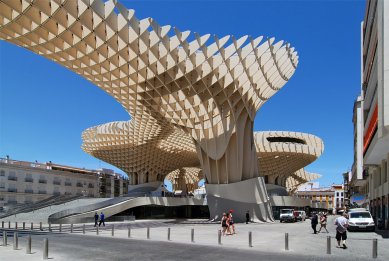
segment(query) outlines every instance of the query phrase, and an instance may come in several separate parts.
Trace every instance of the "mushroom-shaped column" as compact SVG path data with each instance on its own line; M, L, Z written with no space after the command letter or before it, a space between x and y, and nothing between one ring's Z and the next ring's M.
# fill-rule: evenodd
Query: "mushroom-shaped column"
M232 37L220 40L216 38L213 44L205 47L208 36L200 37L196 36L199 50L192 59L187 59L183 71L187 72L173 82L181 88L163 97L160 101L156 101L160 112L167 119L186 130L194 139L201 166L206 178L207 199L212 218L220 218L220 214L227 209L235 209L235 219L243 221L245 212L249 209L254 220L260 221L273 220L263 180L259 174L256 151L253 136L253 120L258 109L275 93L283 86L292 75L297 65L297 55L288 44L284 45L280 42L273 44L274 39L268 39L262 42L262 37L251 39L244 37L237 40ZM182 40L180 33L176 32L184 52L188 54L192 51L191 45ZM161 76L170 79L172 73ZM232 43L224 48L228 42Z

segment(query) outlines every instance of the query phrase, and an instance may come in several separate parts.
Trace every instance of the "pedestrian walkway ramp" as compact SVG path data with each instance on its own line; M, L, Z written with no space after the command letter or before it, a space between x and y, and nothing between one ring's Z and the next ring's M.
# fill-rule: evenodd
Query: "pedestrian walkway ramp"
M204 199L190 198L159 197L158 197L119 197L121 198L116 198L88 206L78 208L70 209L53 214L49 216L49 223L78 223L93 222L95 212L103 212L106 218L108 218L114 215L135 207L152 205L157 206L175 207L178 206L194 206L196 205L201 206L206 205Z

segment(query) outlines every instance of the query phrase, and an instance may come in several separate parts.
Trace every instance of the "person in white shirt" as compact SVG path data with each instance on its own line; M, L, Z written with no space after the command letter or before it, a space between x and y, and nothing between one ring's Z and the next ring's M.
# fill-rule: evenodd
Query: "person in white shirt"
M338 248L341 248L341 240L343 241L342 244L344 249L347 249L346 243L347 235L347 231L348 223L347 214L345 211L341 216L335 219L336 231L336 237L338 244Z

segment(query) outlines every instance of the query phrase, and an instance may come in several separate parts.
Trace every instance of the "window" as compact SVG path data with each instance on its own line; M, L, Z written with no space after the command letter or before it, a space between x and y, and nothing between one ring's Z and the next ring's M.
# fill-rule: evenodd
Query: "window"
M61 181L60 178L56 177L55 177L53 181L53 184L56 185L61 185Z
M5 176L5 171L4 170L0 170L0 176Z
M344 193L342 192L341 192L341 196L342 198Z
M26 174L25 181L25 182L29 182L32 183L33 181L32 175L30 174Z
M339 197L339 192L336 192L336 196Z
M47 182L46 177L44 175L40 175L39 179L39 183L44 184L48 183Z

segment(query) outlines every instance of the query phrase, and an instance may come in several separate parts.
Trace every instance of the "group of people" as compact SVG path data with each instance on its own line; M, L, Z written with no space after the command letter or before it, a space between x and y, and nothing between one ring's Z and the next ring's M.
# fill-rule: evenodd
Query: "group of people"
M223 215L221 219L222 230L222 234L223 236L227 235L231 235L236 234L235 229L233 217L232 212L233 214L233 210L229 210L228 212L223 213Z
M336 233L337 247L340 248L347 249L346 243L347 235L348 220L348 216L346 212L343 212L340 216L335 219L334 224L336 227ZM327 214L325 213L319 213L319 218L316 213L313 213L311 220L311 225L314 232L314 234L320 233L323 227L325 229L327 233L329 233L326 227L327 223ZM320 219L320 226L321 224L319 231L316 231L316 227L319 221Z
M94 224L95 228L98 224L99 227L102 223L103 225L104 227L105 225L105 217L103 212L99 213L101 214L99 216L97 212L96 211L94 215L95 225ZM100 217L100 221L99 219Z
M316 213L313 213L311 221L311 225L314 232L314 234L320 233L322 229L325 229L327 233L329 233L326 227L327 223L327 213L324 213L320 212L318 216ZM320 228L318 232L316 226L317 228L318 223L320 223Z

